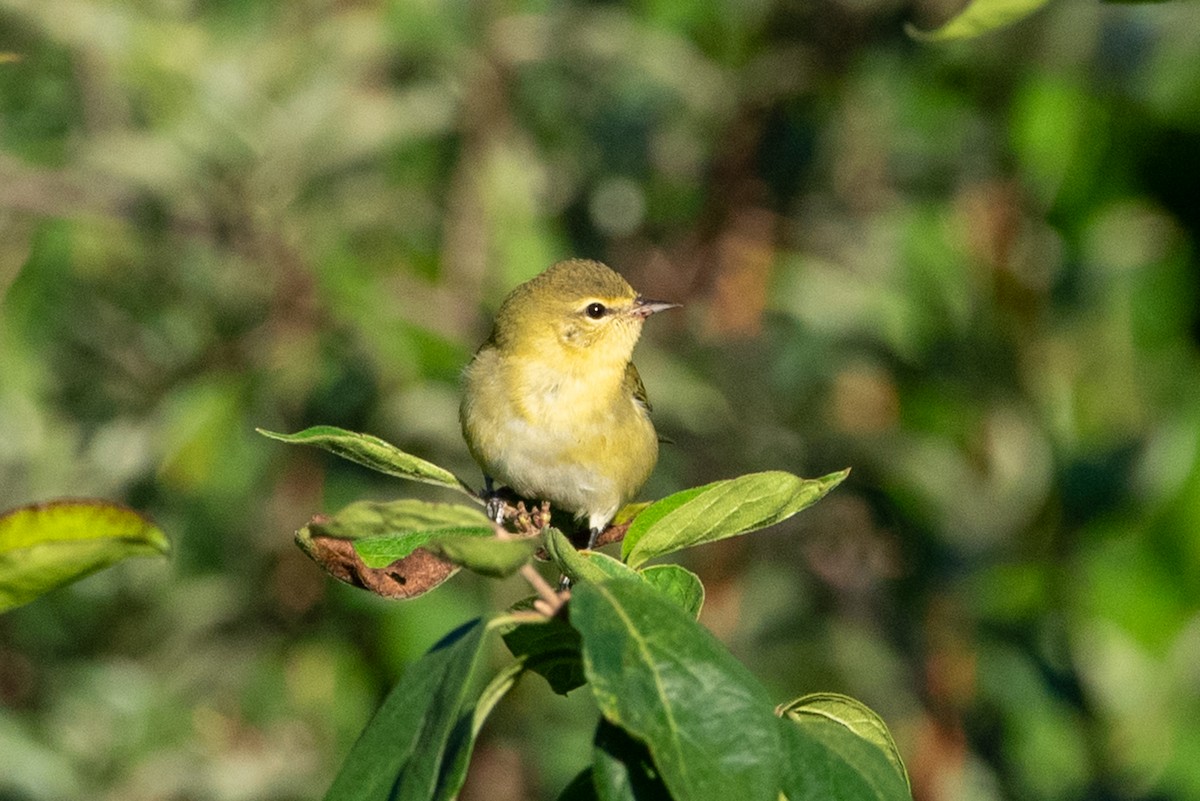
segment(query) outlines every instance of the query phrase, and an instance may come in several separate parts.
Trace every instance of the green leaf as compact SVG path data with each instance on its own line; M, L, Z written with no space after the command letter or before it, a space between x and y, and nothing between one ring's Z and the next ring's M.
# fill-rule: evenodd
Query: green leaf
M381 567L408 556L417 548L425 546L433 540L446 537L467 536L479 538L495 538L495 528L482 511L475 508L452 504L433 503L412 499L403 499L389 502L358 501L349 505L331 517L320 517L308 525L312 534L354 541L354 548L362 557L365 564L371 567Z
M911 798L908 777L889 731L881 719L867 707L854 699L836 694L813 694L781 706L782 724L788 756L784 774L784 795L791 801L816 801L821 798L850 801L904 801Z
M704 599L704 589L698 577L686 569L676 565L658 565L636 571L618 560L598 551L577 551L560 531L549 527L545 534L546 549L550 557L573 582L591 581L596 582L613 578L621 578L644 581L661 592L694 617L698 615Z
M594 738L592 778L596 797L602 801L673 801L662 780L646 746L632 737L626 731L601 718Z
M586 680L583 671L580 634L562 618L556 617L541 622L520 624L503 634L503 639L513 656L522 661L527 669L540 675L547 681L554 692L563 695L583 685Z
M635 578L637 573L621 562L597 551L578 551L566 536L558 528L548 527L543 532L544 541L548 556L571 581L600 581L606 578L619 577Z
M480 692L470 693L471 678L483 649L485 626L477 619L451 633L417 662L408 667L357 740L325 797L325 801L423 801L453 797L461 786L475 732L473 707L479 700Z
M780 715L802 723L806 716L814 716L838 723L881 750L908 787L908 776L898 750L886 724L880 716L857 699L837 693L816 693L803 696L779 707L777 711Z
M464 482L448 470L407 453L375 436L352 432L330 426L315 426L293 434L282 434L258 428L257 432L267 437L288 443L314 446L328 451L336 455L382 473L409 480L436 485L461 492L479 502L477 494Z
M971 38L1010 24L1039 10L1049 0L973 0L967 7L941 27L931 31L923 31L910 24L905 26L906 32L915 39L929 42Z
M100 500L65 500L16 508L0 516L0 612L26 603L46 592L81 578L130 556L167 554L170 546L165 534L143 516L125 507Z
M689 547L751 532L784 520L814 503L844 480L850 471L844 470L818 479L803 479L787 472L773 471L751 474L702 486L671 495L655 503L636 517L627 532L623 544L623 557L630 566L635 567L653 558Z
M436 555L447 561L488 577L502 578L513 574L529 561L541 543L540 538L499 539L490 530L487 537L464 535L440 536L428 543L425 547Z
M705 592L702 582L696 574L678 565L665 564L653 565L642 569L637 573L648 583L670 598L694 618L698 617L705 598Z
M575 586L569 606L571 623L582 635L585 673L604 717L645 743L674 798L721 801L776 801L782 762L781 734L764 691L753 676L703 627L676 605L663 603L663 595L643 581L612 579Z

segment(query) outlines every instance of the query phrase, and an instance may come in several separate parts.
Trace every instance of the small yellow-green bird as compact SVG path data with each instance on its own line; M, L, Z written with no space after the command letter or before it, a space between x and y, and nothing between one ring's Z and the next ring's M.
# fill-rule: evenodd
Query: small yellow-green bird
M483 469L488 491L497 479L520 496L533 501L545 501L585 522L590 531L589 548L622 505L632 499L648 478L658 458L658 438L649 416L650 406L641 380L631 358L646 317L679 304L645 300L615 271L596 261L574 259L560 262L512 291L499 308L492 333L465 370L460 419L468 449Z

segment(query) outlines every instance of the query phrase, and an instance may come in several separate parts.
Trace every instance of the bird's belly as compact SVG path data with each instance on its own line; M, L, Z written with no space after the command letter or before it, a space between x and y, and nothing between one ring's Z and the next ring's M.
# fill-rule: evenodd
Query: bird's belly
M578 425L555 426L553 420L540 419L533 423L514 417L504 423L506 440L509 444L496 461L497 477L525 498L550 500L553 505L574 513L591 512L603 507L620 505L621 490L611 475L611 464L606 464L601 452L609 446L604 435L591 432Z
M570 414L551 413L530 417L513 414L491 420L487 435L475 438L481 460L490 474L522 496L534 500L549 500L554 507L582 517L609 519L617 510L645 481L657 455L657 438L651 423L630 401L627 420L615 421L609 416L583 421ZM628 469L630 465L644 465L645 469Z

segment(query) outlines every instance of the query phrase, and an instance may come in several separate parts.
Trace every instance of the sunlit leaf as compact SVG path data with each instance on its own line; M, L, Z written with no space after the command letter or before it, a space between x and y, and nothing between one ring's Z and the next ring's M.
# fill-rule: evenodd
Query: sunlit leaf
M1048 2L1048 0L973 0L960 13L939 28L931 31L923 31L910 24L906 25L906 32L914 38L923 41L943 41L975 37L1014 22L1035 12Z
M662 593L694 617L698 614L704 598L704 589L698 577L686 569L676 565L656 565L640 570L635 570L618 560L598 551L577 551L559 530L551 528L545 534L547 554L572 581L600 581L613 578L621 578L643 581Z
M620 577L637 578L636 572L619 561L599 552L589 551L578 551L562 532L556 528L548 527L543 534L548 557L573 581L600 581L606 578Z
M448 488L461 492L478 501L476 493L464 482L448 470L407 453L379 438L371 435L352 432L331 426L315 426L293 434L283 434L256 428L261 435L287 443L308 445L320 448L379 472L401 478Z
M690 489L661 499L636 517L626 533L623 545L623 556L629 565L635 567L653 558L689 547L747 533L780 522L814 503L845 479L849 472L845 470L817 479L803 479L781 470L751 474Z
M754 677L708 632L678 606L662 602L663 594L643 581L613 579L575 586L569 608L571 622L582 635L585 672L603 717L645 743L674 798L720 801L776 801L782 764L781 734L765 693Z
M17 508L0 516L0 612L24 604L46 592L109 566L129 556L166 554L169 550L169 541L160 529L135 511L103 500L63 500Z
M541 543L539 538L501 539L490 533L484 537L465 534L442 535L426 544L426 548L441 558L479 574L495 578L502 578L514 573L530 560Z
M381 567L408 556L415 550L440 537L466 536L494 538L496 529L480 509L459 505L426 502L414 499L402 499L388 502L359 501L349 505L331 516L320 516L308 525L313 534L354 541L354 547L368 567Z

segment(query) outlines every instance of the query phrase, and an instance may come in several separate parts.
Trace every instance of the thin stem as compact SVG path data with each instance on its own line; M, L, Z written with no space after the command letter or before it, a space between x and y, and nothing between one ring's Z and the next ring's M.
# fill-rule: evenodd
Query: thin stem
M521 568L520 573L529 583L537 593L539 597L534 603L534 608L548 617L554 616L563 605L569 595L565 593L557 593L533 566L527 563Z

